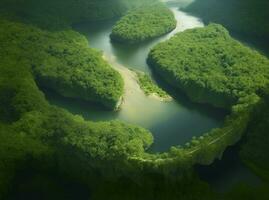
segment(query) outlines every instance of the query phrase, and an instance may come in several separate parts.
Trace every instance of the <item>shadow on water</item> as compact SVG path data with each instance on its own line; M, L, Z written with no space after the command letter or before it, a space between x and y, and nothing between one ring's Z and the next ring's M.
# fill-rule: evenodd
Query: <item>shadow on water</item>
M69 111L73 114L78 115L82 115L84 118L95 121L100 121L111 120L118 117L119 113L117 112L112 111L108 110L103 106L97 103L93 102L86 101L78 99L64 97L60 95L54 91L50 89L45 88L41 88L47 98L51 104L56 105L63 108L68 110ZM94 114L94 117L90 117Z

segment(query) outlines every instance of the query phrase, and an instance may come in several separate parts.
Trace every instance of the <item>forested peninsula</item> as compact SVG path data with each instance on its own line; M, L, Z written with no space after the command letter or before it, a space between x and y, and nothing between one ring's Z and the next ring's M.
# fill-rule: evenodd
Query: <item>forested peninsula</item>
M160 36L173 30L176 26L176 21L173 14L171 10L164 5L158 3L153 5L145 6L133 9L129 12L116 23L112 30L111 39L114 41L125 43L137 43Z
M66 97L81 99L87 101L100 103L109 109L116 109L119 104L123 91L123 81L119 73L112 69L102 58L102 53L88 47L88 41L81 35L71 30L67 31L55 32L44 31L32 26L1 20L1 41L2 47L1 51L7 55L16 53L18 56L22 56L25 63L32 71L38 84L43 87L51 89Z
M184 91L192 101L209 104L229 110L231 110L231 114L227 117L223 128L215 131L213 130L209 135L215 139L208 143L214 146L213 143L218 142L224 144L224 140L234 142L238 140L246 133L246 138L242 146L240 153L242 160L257 174L264 179L268 181L268 156L261 152L266 152L268 148L266 131L268 126L268 117L266 110L268 110L268 102L269 60L258 52L250 48L245 46L231 37L228 32L223 26L216 24L211 24L204 28L198 28L179 33L169 40L159 44L153 48L149 54L148 62L155 72L172 86L180 91ZM193 137L192 143L186 144L187 147L201 143L207 140L208 133L198 139ZM215 153L221 145L219 143L217 149L210 151ZM208 145L205 149L210 150ZM207 154L204 152L203 157Z
M231 106L236 104L240 98L255 94L257 90L266 86L269 82L269 63L268 59L257 52L243 45L231 37L226 29L220 25L215 24L211 24L205 28L198 28L179 33L167 41L159 44L151 50L148 58L148 62L156 72L172 85L177 88L184 91L193 101L201 103L208 103L215 106L229 109Z

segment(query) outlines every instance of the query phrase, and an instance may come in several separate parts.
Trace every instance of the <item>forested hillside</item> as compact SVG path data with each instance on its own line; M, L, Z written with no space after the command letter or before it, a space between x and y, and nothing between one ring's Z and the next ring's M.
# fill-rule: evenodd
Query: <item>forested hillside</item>
M269 25L268 21L269 17L269 1L265 0L211 0L196 0L186 8L187 11L199 16L207 22L214 22L222 24L230 30L243 33L247 35L252 35L265 37L269 37Z
M91 21L109 19L118 16L122 16L129 9L154 2L158 0L146 0L148 1L140 0L74 0L7 0L1 0L0 5L0 15L25 22L37 25L43 28L58 29L69 27L72 24L85 21Z

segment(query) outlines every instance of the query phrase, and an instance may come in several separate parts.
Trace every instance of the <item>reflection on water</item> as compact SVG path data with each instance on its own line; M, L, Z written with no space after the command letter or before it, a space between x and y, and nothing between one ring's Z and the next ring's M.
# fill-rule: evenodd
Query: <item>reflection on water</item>
M193 27L202 27L203 23L198 18L190 16L176 8L171 8L178 22L177 28L170 33L164 36L144 43L139 45L133 45L113 44L110 40L109 35L111 32L112 27L116 20L101 22L80 24L74 28L87 36L91 47L102 50L104 54L105 59L118 71L120 72L125 82L125 88L124 101L119 112L104 111L101 107L84 102L80 102L63 98L51 93L46 93L50 102L66 108L73 113L82 115L87 119L95 121L100 121L117 119L144 127L152 131L155 141L151 151L163 151L167 150L173 145L184 144L194 136L197 136L213 128L221 125L225 114L221 111L201 105L190 103L184 96L180 95L177 101L166 102L162 102L157 99L151 97L147 97L140 88L136 81L135 75L130 69L140 70L145 72L151 74L150 70L146 63L146 59L149 51L157 43L167 39L177 33Z

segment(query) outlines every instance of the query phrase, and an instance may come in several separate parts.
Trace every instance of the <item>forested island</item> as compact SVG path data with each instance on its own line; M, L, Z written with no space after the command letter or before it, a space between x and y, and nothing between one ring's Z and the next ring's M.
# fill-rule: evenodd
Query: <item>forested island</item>
M202 28L195 28L178 33L171 38L154 46L149 53L147 62L153 73L157 75L179 95L186 95L188 100L206 106L224 109L227 114L221 126L200 134L184 144L171 146L169 150L162 152L152 152L151 148L155 139L152 133L146 128L119 120L87 120L78 113L54 105L47 98L46 90L52 90L63 98L72 100L78 99L86 105L101 105L102 111L117 114L127 89L122 75L112 61L104 60L104 52L94 48L83 34L73 29L74 24L82 22L100 23L113 19L120 19L111 30L111 39L125 44L138 43L166 34L176 28L177 22L170 8L156 0L11 0L1 0L0 5L0 176L0 199L117 199L138 199L229 200L248 199L267 200L269 184L268 142L269 80L269 61L267 57L233 38L225 27L232 28L223 21L215 18L219 24L209 24ZM223 156L231 146L237 146L238 150L233 152L260 181L256 186L238 183L219 193L208 181L201 178L197 169L201 166L211 169L216 160L222 160ZM163 98L170 98L170 92L153 80L153 76L138 71L136 79L146 96L154 93ZM260 19L257 9L265 10L267 3L248 0L237 4L245 5L248 11L250 5L255 5L251 13L243 19ZM260 27L250 34L267 36L267 26L262 23L255 26L250 22L251 27ZM198 0L188 8L197 8ZM244 30L249 30L243 22ZM175 98L175 104L181 101ZM168 121L175 116L170 115Z
M140 7L132 10L123 17L116 24L112 29L111 38L113 41L129 43L136 43L151 39L169 32L173 30L176 26L176 21L172 12L168 8L163 5L158 3L158 4Z

